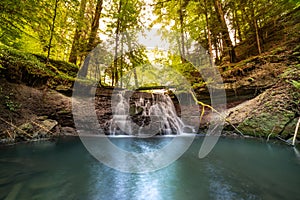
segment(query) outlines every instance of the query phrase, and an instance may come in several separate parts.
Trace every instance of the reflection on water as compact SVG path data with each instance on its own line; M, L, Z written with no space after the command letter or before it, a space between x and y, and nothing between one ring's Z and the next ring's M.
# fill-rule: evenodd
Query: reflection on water
M255 140L227 139L220 139L214 150L205 158L200 160L197 156L202 141L199 137L184 155L178 160L166 168L151 173L139 174L122 173L101 164L88 153L78 139L63 139L55 143L48 142L18 145L14 147L2 147L0 157L0 199L92 199L134 200L147 199L159 200L172 199L252 199L294 199L300 196L299 186L300 182L300 164L298 154L298 150L284 145L260 142ZM117 146L121 145L123 149L141 152L160 148L167 143L170 139L148 139L118 138L113 141Z

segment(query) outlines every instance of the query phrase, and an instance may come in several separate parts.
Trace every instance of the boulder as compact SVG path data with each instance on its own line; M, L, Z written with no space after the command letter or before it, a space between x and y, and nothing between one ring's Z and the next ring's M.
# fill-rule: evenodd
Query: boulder
M74 136L78 135L75 129L71 127L61 127L61 134L68 136Z
M295 107L293 94L295 89L289 84L282 82L267 90L255 98L251 100L245 102L239 105L228 110L227 115L227 120L236 126L242 132L247 135L250 135L258 137L268 137L269 134L273 137L280 135L280 136L285 138L294 134L290 131L295 128L295 124L294 119L297 114L297 108Z
M48 119L45 120L39 123L39 125L40 129L36 132L36 134L44 136L45 136L59 123L56 120Z

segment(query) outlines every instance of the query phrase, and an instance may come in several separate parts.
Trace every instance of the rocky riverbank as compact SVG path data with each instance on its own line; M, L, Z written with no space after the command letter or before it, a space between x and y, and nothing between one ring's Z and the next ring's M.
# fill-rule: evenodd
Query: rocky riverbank
M7 80L1 80L0 85L1 89L0 108L3 111L0 115L0 139L1 143L15 143L25 141L31 141L55 138L59 136L77 136L72 114L72 98L50 89L39 89L26 86L22 84L9 83ZM299 102L300 96L297 88L290 84L285 77L270 88L251 100L243 101L238 100L230 104L231 108L227 109L227 119L231 124L227 124L225 127L226 132L237 133L231 125L236 126L243 134L258 137L266 138L270 135L272 137L279 136L282 138L287 139L291 137L295 128L297 120L299 116ZM97 94L95 109L102 129L108 132L108 123L112 117L111 100L112 89L101 89ZM202 120L200 127L202 131L208 125L204 123L209 122L209 110ZM295 75L296 69L294 72L288 75L288 79Z

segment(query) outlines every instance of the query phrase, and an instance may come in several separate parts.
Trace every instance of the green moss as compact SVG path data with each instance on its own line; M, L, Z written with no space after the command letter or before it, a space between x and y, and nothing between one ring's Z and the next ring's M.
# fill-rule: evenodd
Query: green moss
M296 46L293 50L293 52L300 52L300 45Z
M279 54L285 51L286 50L281 47L279 47L271 51L271 54L274 55Z
M294 133L298 119L299 118L296 118L294 119L290 122L287 124L286 125L282 133L281 134L282 137L285 138L286 138L294 134Z
M266 137L271 133L275 136L281 133L287 123L294 117L294 113L290 111L281 112L277 112L271 111L269 112L264 112L254 117L246 119L245 121L238 126L238 129L245 133L249 135Z
M64 61L59 61L50 59L48 64L46 64L46 57L41 55L36 55L24 52L8 47L4 45L0 45L0 72L9 80L13 82L23 82L28 85L33 86L47 85L54 89L60 85L71 87L79 70L78 66L72 64Z

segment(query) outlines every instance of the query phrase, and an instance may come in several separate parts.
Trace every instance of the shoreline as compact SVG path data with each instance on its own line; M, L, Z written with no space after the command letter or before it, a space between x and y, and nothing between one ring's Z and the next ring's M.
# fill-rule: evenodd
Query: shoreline
M201 138L207 136L204 134L195 134L187 135L189 134L185 134L183 135L160 135L148 137L141 137L125 135L115 135L117 136L109 135L90 135L86 137L90 137L102 138L123 139L139 139L143 140L152 139L159 139L166 138L183 137L181 138L188 137ZM79 138L83 136L75 135L59 135L61 136L57 136L49 138L44 138L25 141L22 141L10 143L0 143L0 148L25 144L31 144L43 142L56 142L60 139L77 139L75 138L81 139ZM271 138L268 140L264 138L260 137L255 137L250 135L246 135L242 136L238 135L233 132L229 135L227 130L225 135L223 131L222 134L218 137L221 138L238 139L259 140L267 142L275 141L276 142L290 146L292 146L292 145L276 138ZM298 142L297 141L296 146L300 143Z

